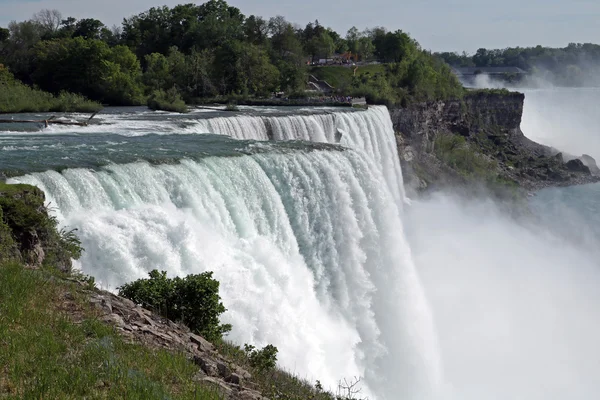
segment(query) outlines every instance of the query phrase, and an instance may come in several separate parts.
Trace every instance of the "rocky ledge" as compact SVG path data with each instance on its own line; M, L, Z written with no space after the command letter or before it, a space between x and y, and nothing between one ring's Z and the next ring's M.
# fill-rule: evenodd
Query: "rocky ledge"
M162 348L175 352L183 353L199 367L195 378L200 384L212 386L220 393L223 399L236 400L269 400L259 393L257 385L253 382L251 373L238 366L217 352L215 346L207 341L202 337L193 333L184 325L173 322L137 305L132 301L98 289L90 290L86 282L75 277L69 277L68 280L78 283L81 287L81 292L88 298L90 303L97 309L99 319L112 326L127 340L152 348ZM75 298L70 292L64 296L62 308L70 311L72 317L76 314L72 311L77 309Z
M406 108L391 109L390 113L396 133L399 152L407 186L418 191L434 187L467 183L474 173L460 160L468 153L445 154L464 141L464 147L468 149L488 172L485 178L513 184L531 192L549 186L564 186L596 182L600 180L600 172L593 157L585 155L578 157L564 155L555 149L536 143L526 138L520 128L525 96L520 93L501 91L470 92L463 100L444 101L416 104Z

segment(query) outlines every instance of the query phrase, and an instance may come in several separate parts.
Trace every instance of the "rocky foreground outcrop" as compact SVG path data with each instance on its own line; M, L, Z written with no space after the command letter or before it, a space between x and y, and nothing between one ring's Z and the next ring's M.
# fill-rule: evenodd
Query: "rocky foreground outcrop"
M397 136L397 142L406 184L416 190L465 182L465 174L441 160L435 146L444 135L457 135L465 139L469 147L480 156L490 161L499 178L507 182L512 182L529 191L549 186L562 186L598 182L600 173L593 158L585 155L574 159L570 156L564 156L555 149L533 142L524 135L520 128L525 96L523 93L483 91L471 93L461 100L443 101L417 104L404 108L391 109L390 113Z
M125 338L132 342L138 343L151 348L162 348L175 352L180 352L184 354L198 366L198 372L195 378L200 384L213 386L225 399L238 400L269 400L258 392L258 387L253 382L251 373L236 365L217 352L214 345L210 343L200 336L193 333L184 325L173 322L137 305L129 300L105 291L84 289L88 284L75 277L67 278L79 283L90 302L97 310L99 319L112 326ZM73 295L66 295L62 309L71 310L77 310Z

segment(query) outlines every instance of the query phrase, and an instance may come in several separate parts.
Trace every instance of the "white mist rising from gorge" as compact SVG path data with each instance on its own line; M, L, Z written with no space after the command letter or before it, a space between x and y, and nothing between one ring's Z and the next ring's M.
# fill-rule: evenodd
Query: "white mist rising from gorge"
M408 236L414 258L433 311L438 334L445 383L440 400L557 399L593 399L600 393L600 347L596 344L600 333L600 290L600 254L596 247L571 242L538 225L521 224L503 215L492 202L468 201L462 198L440 193L428 200L415 202L408 214Z
M558 189L539 194L532 204L541 218L537 220L516 221L503 213L490 201L467 199L447 192L413 203L405 220L411 249L433 311L438 334L445 383L440 400L557 399L592 399L600 396L600 346L596 343L600 333L600 251L598 230L600 197L597 184L587 187ZM574 155L588 154L600 161L600 117L595 108L600 102L600 89L548 88L525 91L524 113L521 128L530 139Z

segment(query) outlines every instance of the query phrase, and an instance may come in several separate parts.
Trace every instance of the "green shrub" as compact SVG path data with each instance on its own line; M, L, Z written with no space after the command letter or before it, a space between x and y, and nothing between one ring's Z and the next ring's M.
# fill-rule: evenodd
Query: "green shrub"
M171 111L174 112L185 113L189 111L184 101L179 93L176 88L172 88L166 91L162 90L155 90L151 95L148 100L147 104L150 109L155 110Z
M252 345L244 344L244 350L249 361L251 366L261 372L273 370L276 367L278 348L270 344L259 350Z
M57 96L51 94L28 86L17 80L5 67L0 64L0 113L41 112L95 112L102 109L102 104L89 100L82 96L75 94L63 92Z
M190 329L198 333L210 341L221 339L223 335L231 330L231 324L220 324L219 316L226 311L219 295L219 282L212 278L212 272L206 272L181 278L177 277L172 279L167 278L165 271L161 272L154 270L149 273L150 279L141 279L125 285L119 288L119 295L127 298L145 307L153 310L170 319L180 321L187 325Z
M48 210L44 203L44 194L40 189L27 185L11 185L0 183L0 214L2 218L0 225L0 233L5 239L1 240L0 247L10 248L10 239L6 239L9 232L13 242L17 245L21 256L26 262L33 256L34 247L37 243L43 248L45 256L43 262L44 266L52 266L64 271L69 271L71 267L71 259L78 259L83 251L81 243L73 230L58 229L58 223L55 217L49 215Z

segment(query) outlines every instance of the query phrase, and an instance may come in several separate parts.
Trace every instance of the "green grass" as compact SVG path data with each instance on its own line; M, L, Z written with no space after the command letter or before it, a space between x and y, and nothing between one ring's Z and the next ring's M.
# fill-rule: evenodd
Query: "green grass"
M5 399L161 399L219 399L219 395L211 389L199 386L193 379L199 368L180 354L175 354L162 350L154 350L126 342L111 328L98 321L93 310L86 303L84 295L78 294L73 285L46 272L26 270L17 264L0 264L0 398ZM74 300L65 303L65 295ZM79 315L78 320L73 321L73 315Z

